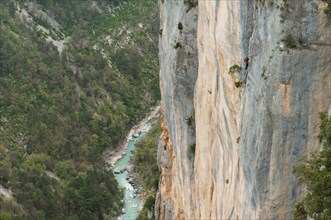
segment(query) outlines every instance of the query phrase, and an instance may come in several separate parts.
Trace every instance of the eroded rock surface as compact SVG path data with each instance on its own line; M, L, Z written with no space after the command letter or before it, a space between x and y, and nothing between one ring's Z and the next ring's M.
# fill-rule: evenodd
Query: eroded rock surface
M253 218L284 219L291 218L295 202L304 196L304 189L298 186L292 171L300 158L318 149L318 112L329 110L331 93L331 19L323 13L324 3L318 0L302 0L299 5L294 1L216 1L176 1L165 0L160 2L161 10L160 53L161 68L160 79L162 97L163 119L162 125L164 130L159 146L159 159L162 175L157 203L157 215L161 219L245 219ZM241 65L245 56L250 56L248 71L243 70L237 74L229 74L229 68L235 64ZM234 82L243 80L248 72L247 82L240 88L236 88ZM180 31L179 22L184 27Z

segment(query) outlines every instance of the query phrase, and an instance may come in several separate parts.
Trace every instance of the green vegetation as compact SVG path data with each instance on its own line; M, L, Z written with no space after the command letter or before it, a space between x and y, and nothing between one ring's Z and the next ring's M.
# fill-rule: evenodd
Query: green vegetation
M234 83L236 88L238 88L242 87L243 83L243 82L238 81Z
M1 219L28 219L110 219L120 213L123 194L118 188L112 173L103 161L102 154L107 147L114 149L125 136L127 130L147 113L159 98L158 77L157 42L158 37L157 0L128 1L116 10L112 7L123 1L109 0L95 0L102 12L91 6L91 1L58 0L36 0L40 8L52 15L62 27L61 31L71 38L61 56L53 45L45 41L45 37L33 25L29 28L15 16L15 3L11 1L0 1L0 153L0 184L4 187L12 190L14 199L10 200L0 197ZM34 21L50 28L48 23L40 17L33 15ZM26 0L18 0L15 2L28 11ZM112 8L115 18L108 13L108 7ZM143 27L139 27L138 23L143 23Z
M186 12L190 11L190 10L198 5L198 1L196 0L184 0L184 4L188 7L187 8Z
M100 18L100 13L96 8L92 6L91 1L87 0L81 0L79 4L73 0L56 0L58 1L50 0L35 0L39 7L45 11L50 11L53 18L60 23L62 32L63 30L66 35L72 35L76 30L81 29L83 30L86 29L86 25L89 25L92 20ZM100 9L104 11L108 10L108 7L113 8L116 6L118 6L121 0L97 0L97 4ZM27 0L16 0L17 3L20 3L21 8L27 9ZM40 16L32 16L36 19L40 19L43 25L46 21L42 20Z
M301 201L297 203L294 213L294 219L307 219L307 217L312 218L319 220L326 219L331 219L331 117L325 111L320 114L321 123L320 124L320 130L319 139L322 146L322 150L312 155L313 156L309 159L304 160L304 163L294 169L294 173L298 176L299 183L304 183L307 187L308 193L306 197Z
M137 219L142 220L154 220L155 218L154 216L150 219L146 216L148 216L148 211L152 209L154 207L155 201L155 197L152 195L148 197L144 205L142 210L141 210Z
M181 22L179 22L178 24L178 28L181 32L183 30L183 26Z
M7 212L3 211L5 212L0 211L0 219L3 220L12 220L13 218L11 214L12 213Z
M268 78L265 74L266 70L267 70L265 66L264 65L262 71L263 71L261 75L261 77L265 80Z
M242 67L236 64L232 65L234 66L231 66L228 73L231 74L235 73L236 72L240 72L242 69Z
M183 48L182 47L181 43L177 42L176 42L174 46L172 46L176 49L179 48Z
M185 119L188 126L191 126L193 122L193 116L188 116L190 117L186 117L186 119Z
M289 34L282 40L284 42L286 47L289 48L293 48L291 49L297 48L297 46L296 42L292 36L293 35Z
M240 136L238 136L236 140L236 143L239 143L240 141Z
M287 0L283 0L283 3L279 2L281 4L276 4L276 8L280 10L281 23L284 23L285 19L285 18L289 16L291 7L290 6L290 2Z
M289 11L289 6L290 8L289 1L287 0L283 0L283 6L282 4L281 10L282 10L286 9L288 13Z
M195 154L196 144L191 144L188 149L188 151L189 155L194 156Z
M291 34L287 34L285 38L280 41L283 41L285 45L285 47L293 49L300 49L305 46L306 42L306 41L302 36L295 39Z
M136 182L146 190L143 192L143 196L148 198L145 203L144 206L137 219L147 219L147 211L154 205L155 201L154 197L158 188L158 184L160 175L160 172L157 163L157 139L161 133L161 124L159 119L158 119L146 136L141 141L136 144L136 151L134 154L132 159L134 167L134 172L138 174L136 178Z
M323 12L327 15L331 15L331 0L320 0L323 2L326 4L327 4L325 8L324 7Z
M303 37L300 37L298 40L298 44L300 47L304 46L304 45L306 42Z
M331 3L328 3L327 5L323 10L324 13L328 15L330 15L331 13Z
M266 0L257 0L257 2L263 5L264 3L265 5Z

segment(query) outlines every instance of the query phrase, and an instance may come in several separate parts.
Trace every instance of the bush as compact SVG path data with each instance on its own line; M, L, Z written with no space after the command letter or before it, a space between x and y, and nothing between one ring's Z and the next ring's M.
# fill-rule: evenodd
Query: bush
M194 156L195 154L196 144L191 144L188 149L189 154Z
M149 208L150 210L151 206L152 208L155 203L155 197L154 196L150 196L150 198L149 196L145 203L145 206L148 210Z
M292 36L293 35L289 34L281 41L284 41L286 47L289 48L295 48L297 47L296 42Z
M11 214L11 213L5 211L1 211L0 214L0 219L3 220L12 220L13 218Z
M242 87L243 82L238 82L240 81L236 82L235 83L235 87L238 88Z
M294 213L294 219L307 219L307 217L315 219L331 219L331 183L330 179L331 175L331 116L324 112L319 114L321 119L320 128L319 140L322 145L322 150L312 155L311 159L304 160L304 163L294 169L294 173L298 176L299 183L305 183L307 187L308 193L306 197L301 201L297 204Z
M175 49L180 48L182 48L182 46L178 41L174 46Z
M132 75L136 77L140 75L139 74L141 71L141 69L139 61L139 54L138 50L129 48L123 48L121 49L116 51L115 55L113 57L114 62L121 73L124 73L128 75Z
M235 73L236 72L240 72L242 69L242 67L236 64L232 65L234 66L231 66L228 73L231 74Z
M293 214L294 219L299 220L306 220L308 216L307 217L307 213L304 206L303 202L301 202L303 201L299 202L295 205L295 209Z
M192 125L193 120L193 116L189 116L191 117L188 117L185 119L188 126Z
M300 47L301 47L306 43L304 39L301 37L300 37L298 41Z
M148 211L152 209L154 207L155 201L155 197L153 196L149 196L146 201L142 210L141 210L137 219L144 220L148 220ZM152 219L154 219L153 217Z
M331 4L331 0L320 0L325 3Z
M183 30L183 26L181 22L179 22L178 27L178 28L181 32Z
M328 3L328 4L326 8L324 8L323 12L328 15L329 14L331 13L331 3Z
M184 3L187 7L186 13L187 12L198 5L198 1L196 2L193 1L195 0L184 0Z

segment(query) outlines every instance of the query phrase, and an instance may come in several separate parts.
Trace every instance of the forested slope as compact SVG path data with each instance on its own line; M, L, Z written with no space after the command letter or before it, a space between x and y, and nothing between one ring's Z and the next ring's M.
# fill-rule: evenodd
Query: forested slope
M0 194L0 213L3 218L34 219L102 219L116 215L120 210L121 194L111 172L107 170L102 158L102 152L107 148L115 148L129 127L141 118L159 98L158 81L157 41L158 27L157 2L148 0L132 1L104 0L92 1L84 0L78 2L73 0L53 1L4 0L0 2L0 186L9 191L8 195ZM60 41L65 47L58 47Z

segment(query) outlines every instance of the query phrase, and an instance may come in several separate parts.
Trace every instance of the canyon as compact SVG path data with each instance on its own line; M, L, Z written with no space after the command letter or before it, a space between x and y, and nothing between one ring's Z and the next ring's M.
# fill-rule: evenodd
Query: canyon
M326 3L317 0L287 1L274 0L256 1L249 0L235 1L199 1L195 0L173 1L160 1L160 30L159 43L162 133L158 148L158 161L162 174L156 199L155 216L159 219L290 219L296 202L304 197L306 190L303 186L299 186L292 169L299 164L301 158L319 150L320 146L318 140L319 124L318 113L324 111L331 113L331 57L331 22L330 15L323 12ZM245 56L250 58L248 69L243 69Z

